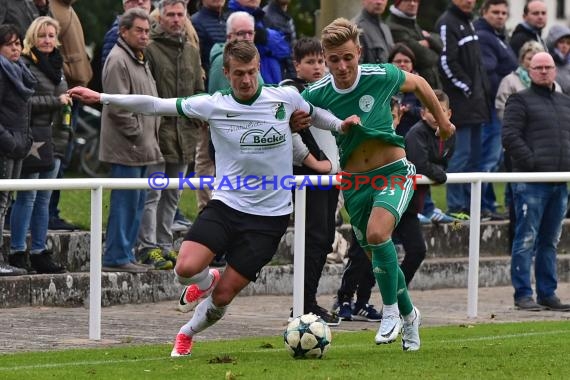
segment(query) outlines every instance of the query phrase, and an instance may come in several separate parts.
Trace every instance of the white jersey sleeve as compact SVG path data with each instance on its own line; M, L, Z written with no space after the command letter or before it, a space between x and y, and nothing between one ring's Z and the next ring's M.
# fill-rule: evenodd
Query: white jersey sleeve
M341 133L341 127L342 121L330 112L318 107L315 107L304 99L298 91L294 87L290 86L282 88L287 88L288 92L291 97L291 102L297 109L308 113L312 118L313 124L316 128L331 131L333 131Z
M216 100L214 99L218 94L210 95L205 93L183 98L178 98L176 101L176 107L178 115L207 121L211 116L213 111L216 107Z

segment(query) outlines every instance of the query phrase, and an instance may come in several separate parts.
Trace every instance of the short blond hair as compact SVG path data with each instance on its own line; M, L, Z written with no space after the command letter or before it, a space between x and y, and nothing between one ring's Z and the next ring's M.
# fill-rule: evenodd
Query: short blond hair
M60 47L59 37L60 29L60 25L58 21L51 17L47 16L42 16L35 19L31 24L27 30L24 38L22 54L26 55L30 54L32 48L36 45L38 38L40 32L46 27L51 26L55 28L56 34L56 47Z
M322 29L321 42L324 49L326 50L338 47L349 41L353 41L356 46L360 46L359 38L360 34L360 30L358 29L357 25L345 18L338 18Z

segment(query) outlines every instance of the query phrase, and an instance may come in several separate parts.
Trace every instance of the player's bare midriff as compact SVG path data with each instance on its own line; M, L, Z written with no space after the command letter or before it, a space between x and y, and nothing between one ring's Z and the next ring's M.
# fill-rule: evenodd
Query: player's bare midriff
M405 157L405 151L403 148L392 145L380 140L366 140L355 149L350 156L343 170L352 173L369 171L393 162Z

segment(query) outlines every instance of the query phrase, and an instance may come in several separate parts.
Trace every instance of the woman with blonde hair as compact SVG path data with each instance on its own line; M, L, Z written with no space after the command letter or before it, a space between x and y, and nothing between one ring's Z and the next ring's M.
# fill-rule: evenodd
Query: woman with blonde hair
M58 48L59 23L51 17L43 16L34 20L28 29L24 41L23 60L38 81L36 91L32 97L31 126L34 143L29 155L23 161L21 178L32 179L41 179L56 178L60 162L54 142L59 141L66 147L69 131L62 130L61 117L63 107L71 104L71 99L66 93L67 85L63 75L63 60ZM51 256L52 252L45 247L48 227L48 213L51 190L18 191L11 215L11 237L10 260L11 264L26 269L30 272L45 273L60 273L66 271L63 267L55 263ZM30 267L27 262L25 254L26 248L26 234L29 229L31 232Z

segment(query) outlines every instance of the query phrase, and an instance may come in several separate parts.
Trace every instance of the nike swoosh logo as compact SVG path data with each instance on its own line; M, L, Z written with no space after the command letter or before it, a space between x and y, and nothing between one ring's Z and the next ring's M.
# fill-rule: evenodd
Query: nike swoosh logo
M386 338L390 336L393 332L396 326L395 324L392 329L386 334L382 334L382 337Z
M234 118L242 115L238 113L226 113L226 117L229 118Z

